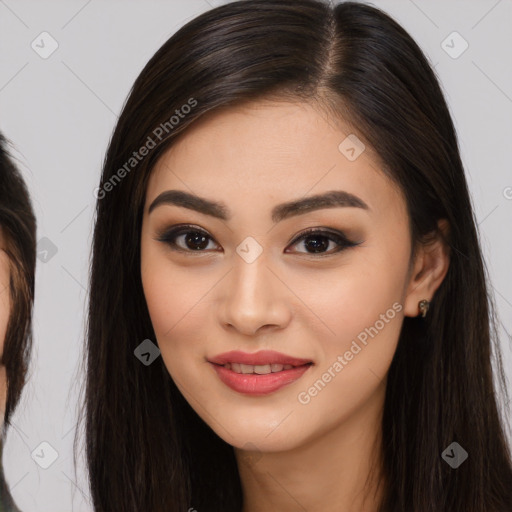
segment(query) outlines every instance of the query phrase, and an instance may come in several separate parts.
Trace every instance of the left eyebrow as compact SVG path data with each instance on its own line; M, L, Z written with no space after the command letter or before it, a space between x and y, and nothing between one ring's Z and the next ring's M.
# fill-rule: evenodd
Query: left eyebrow
M271 217L273 222L277 223L283 220L296 215L301 215L313 211L326 208L341 207L355 207L370 211L370 207L360 198L348 192L339 190L315 195L277 205L272 210ZM200 213L224 220L230 220L232 217L227 207L224 203L200 197L196 195L180 190L168 190L161 193L151 204L148 211L149 215L156 207L165 204L170 204L194 210Z

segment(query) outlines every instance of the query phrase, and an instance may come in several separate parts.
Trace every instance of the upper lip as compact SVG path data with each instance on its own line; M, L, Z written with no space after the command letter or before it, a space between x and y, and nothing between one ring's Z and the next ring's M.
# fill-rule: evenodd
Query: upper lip
M240 351L231 351L219 354L209 359L209 362L222 365L229 363L236 363L250 365L255 365L280 364L285 365L300 366L313 362L310 360L304 359L291 356L274 351L264 350L253 353L249 353Z

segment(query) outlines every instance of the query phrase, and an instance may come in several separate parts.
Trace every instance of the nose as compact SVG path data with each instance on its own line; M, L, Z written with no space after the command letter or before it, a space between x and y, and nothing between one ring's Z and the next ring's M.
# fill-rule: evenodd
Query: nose
M290 321L291 315L289 300L290 290L282 281L274 270L269 267L267 260L261 256L252 263L248 263L241 258L235 259L234 267L226 277L227 281L222 288L223 294L219 311L219 320L225 328L234 329L240 333L247 335L255 335L260 331L284 329Z

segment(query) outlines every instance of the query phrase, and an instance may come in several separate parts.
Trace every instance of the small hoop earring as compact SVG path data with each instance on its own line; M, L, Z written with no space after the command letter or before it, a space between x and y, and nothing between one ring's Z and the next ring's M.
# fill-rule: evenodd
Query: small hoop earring
M419 301L418 306L420 310L421 314L423 318L427 316L426 315L429 309L430 303L428 300L424 299L424 300Z

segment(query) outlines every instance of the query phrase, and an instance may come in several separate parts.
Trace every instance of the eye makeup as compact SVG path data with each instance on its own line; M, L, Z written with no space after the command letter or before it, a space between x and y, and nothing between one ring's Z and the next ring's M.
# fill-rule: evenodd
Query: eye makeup
M285 252L290 254L288 247L302 243L306 251L295 251L310 256L323 257L335 254L349 248L354 247L362 243L362 241L351 241L342 231L322 227L309 228L298 234L288 246ZM213 238L204 230L195 225L185 224L180 224L164 230L154 239L167 245L171 250L186 253L196 254L200 253L211 252L211 249L207 249L211 241L218 245ZM331 244L335 244L334 250L331 248L327 253L321 250L328 249ZM213 250L218 252L218 248Z

